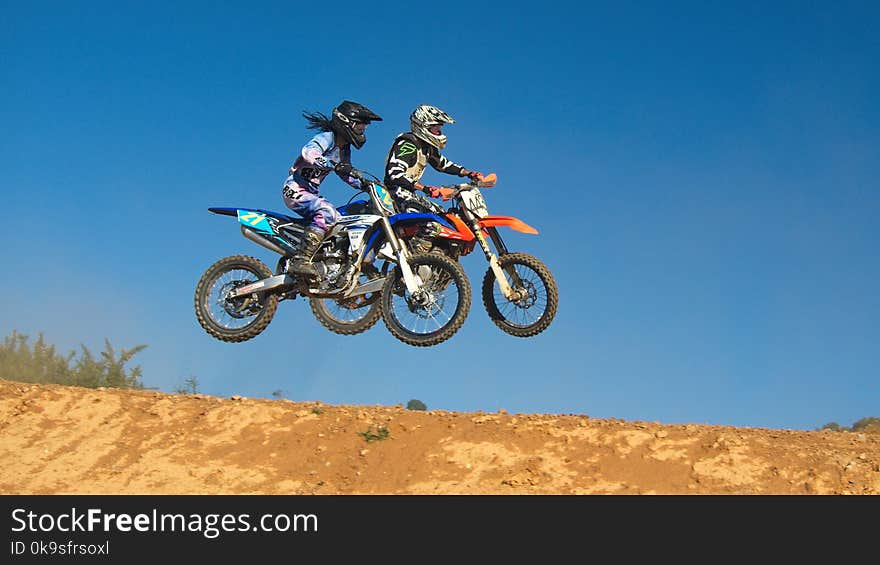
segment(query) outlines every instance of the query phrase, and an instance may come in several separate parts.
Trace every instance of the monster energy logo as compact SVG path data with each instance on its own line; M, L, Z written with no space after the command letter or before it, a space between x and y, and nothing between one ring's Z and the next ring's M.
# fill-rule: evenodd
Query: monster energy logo
M415 145L408 141L403 143L400 147L399 151L398 156L401 157L414 153L417 149Z

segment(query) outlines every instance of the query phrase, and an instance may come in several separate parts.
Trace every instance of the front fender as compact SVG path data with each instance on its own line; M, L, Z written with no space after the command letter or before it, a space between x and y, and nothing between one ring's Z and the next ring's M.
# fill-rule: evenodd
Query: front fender
M481 228L492 227L506 226L523 233L535 234L539 233L536 229L515 217L507 216L487 216L481 219L480 219L478 223Z

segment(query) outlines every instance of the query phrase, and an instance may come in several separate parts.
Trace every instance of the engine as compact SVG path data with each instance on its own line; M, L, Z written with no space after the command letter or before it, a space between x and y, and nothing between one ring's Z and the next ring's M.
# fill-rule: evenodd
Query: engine
M342 233L327 240L315 257L313 261L320 277L322 287L329 290L344 287L348 281L348 275L353 266L348 252L349 242L346 234Z

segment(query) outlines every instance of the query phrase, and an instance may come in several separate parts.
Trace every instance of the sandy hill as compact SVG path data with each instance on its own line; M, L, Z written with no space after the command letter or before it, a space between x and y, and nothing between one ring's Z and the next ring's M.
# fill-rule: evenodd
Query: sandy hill
M139 390L94 389L0 381L0 494L67 494L114 493L155 494L607 494L880 494L880 434L824 431L802 431L687 424L677 425L592 418L582 415L522 414L407 410L401 406L354 406L292 401L183 395Z

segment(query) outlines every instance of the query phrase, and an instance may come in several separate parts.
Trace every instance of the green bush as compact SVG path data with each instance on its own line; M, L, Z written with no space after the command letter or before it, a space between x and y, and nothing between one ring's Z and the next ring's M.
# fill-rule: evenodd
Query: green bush
M175 386L174 392L178 394L198 394L199 390L198 389L199 383L197 377L192 375L185 379L182 385Z
M874 417L867 417L859 420L854 423L852 427L852 431L867 431L880 432L880 418Z
M407 403L406 408L412 410L421 410L423 411L427 409L427 407L425 403L417 399L412 399Z
M128 369L124 366L139 352L148 346L142 345L116 352L109 341L105 338L105 350L96 358L85 345L81 345L81 351L78 358L73 350L65 356L57 352L55 346L47 344L41 332L31 346L28 342L30 337L13 330L12 334L6 337L0 347L0 378L22 382L37 383L49 383L87 387L144 388L141 379L142 372L140 366Z
M390 432L385 426L379 426L374 433L371 425L366 431L362 432L358 432L358 435L362 436L368 444L374 441L381 441L386 439L390 436Z
M827 423L818 430L828 430L842 432L880 432L880 418L874 417L866 417L858 420L850 427L842 426L836 422Z

